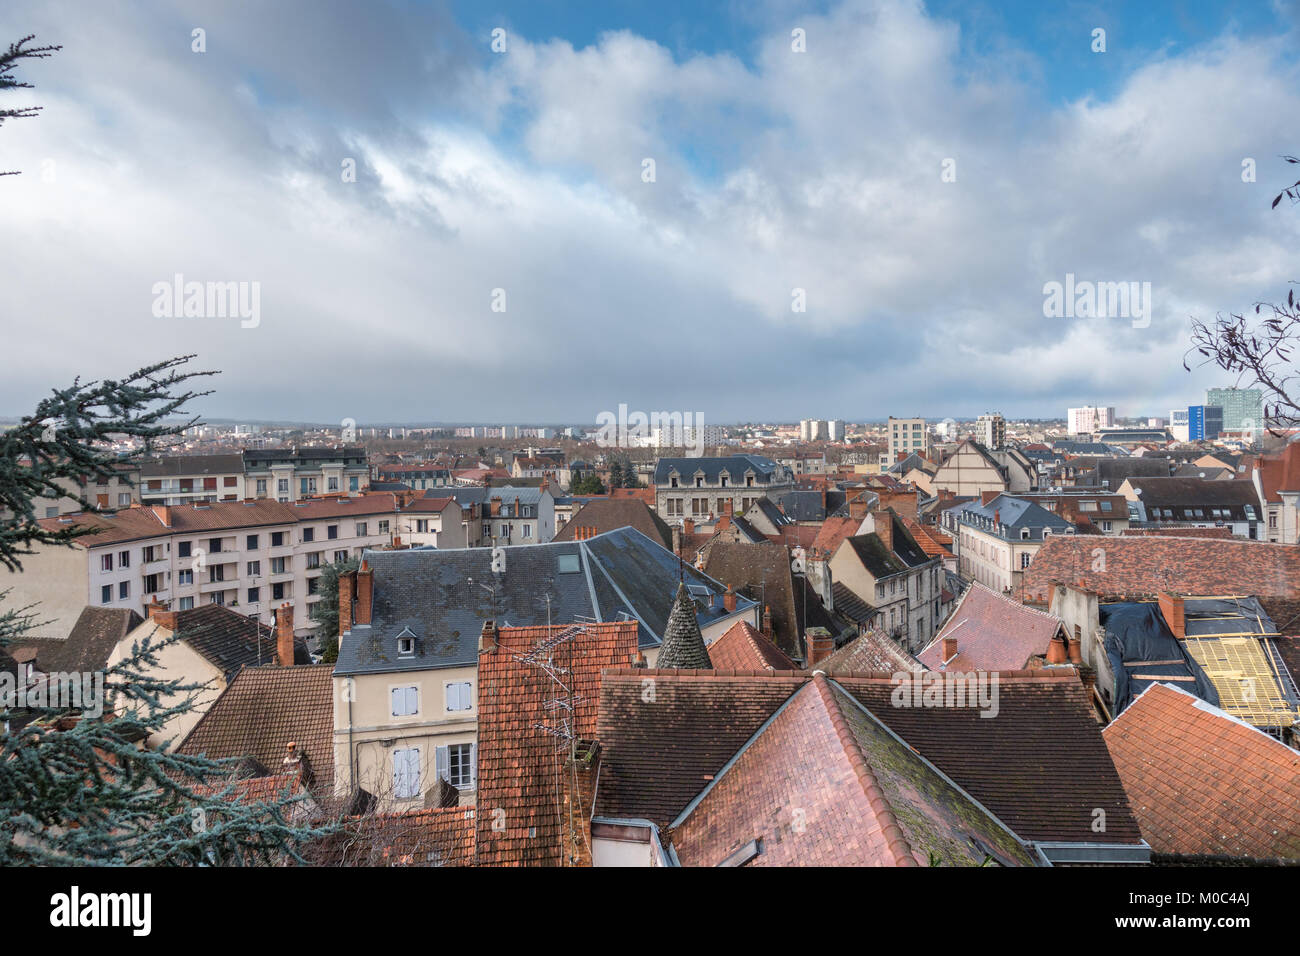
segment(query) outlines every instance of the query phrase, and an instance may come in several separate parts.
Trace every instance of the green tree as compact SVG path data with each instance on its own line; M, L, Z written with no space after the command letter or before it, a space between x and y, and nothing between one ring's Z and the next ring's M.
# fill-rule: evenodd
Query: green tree
M574 480L571 485L570 494L575 496L602 495L606 493L606 488L596 473L589 473Z
M338 630L339 624L338 605L339 579L341 575L358 570L360 562L354 556L345 560L325 565L317 582L317 593L322 597L313 605L310 613L313 620L320 624L319 639L319 651L323 663L336 663L338 654Z
M609 484L610 488L619 488L624 487L624 475L622 463L618 459L614 459L610 465L609 474Z
M32 84L17 80L12 73L20 61L24 60L48 58L62 46L29 47L35 35L29 35L12 44L0 54L0 92L23 88L32 88ZM42 107L0 108L0 126L8 118L28 118L38 115ZM0 176L9 175L18 175L17 171L0 171Z

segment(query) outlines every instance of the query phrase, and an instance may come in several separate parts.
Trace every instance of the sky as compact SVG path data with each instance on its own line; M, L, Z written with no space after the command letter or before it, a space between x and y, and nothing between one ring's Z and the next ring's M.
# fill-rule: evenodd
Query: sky
M846 0L842 2L452 2L307 0L147 3L8 0L0 8L0 44L30 33L64 50L16 71L36 88L0 95L4 106L42 105L41 115L0 125L0 181L0 415L19 415L72 379L115 378L171 355L195 353L194 368L221 370L194 410L212 419L593 424L612 409L696 413L706 423L899 416L1063 417L1069 405L1112 404L1121 416L1165 415L1232 381L1213 368L1184 369L1192 317L1208 319L1282 297L1299 274L1300 210L1270 200L1297 175L1280 157L1298 153L1300 2L1144 3ZM1151 284L1148 316L1045 316L1046 288L1074 282ZM248 316L172 314L178 275L182 304L192 283L239 283Z

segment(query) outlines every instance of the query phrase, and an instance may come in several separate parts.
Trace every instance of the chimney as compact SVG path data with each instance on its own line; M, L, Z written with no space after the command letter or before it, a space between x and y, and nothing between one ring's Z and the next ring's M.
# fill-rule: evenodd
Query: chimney
M338 583L339 594L338 633L340 637L351 628L353 621L354 597L356 586L356 572L347 572L339 576Z
M773 632L772 618L770 606L764 604L761 620L761 633L770 640L774 637Z
M807 668L813 668L827 658L834 650L834 638L827 629L820 627L808 628L805 634L805 643L807 651Z
M156 625L174 632L178 626L178 612L168 610L160 603L154 603L148 607L149 618L155 621Z
M723 499L723 514L729 516L733 514L734 503L733 499Z
M286 755L282 762L283 771L297 774L299 781L306 785L311 779L310 763L296 742L288 742L286 749Z
M276 611L276 651L277 663L281 666L292 666L294 662L294 638L293 607L285 601Z
M694 521L690 518L685 518L682 523L683 534L689 535L694 533Z
M724 607L727 612L734 612L736 608L736 596L734 591L729 584L723 598Z
M356 623L367 625L371 624L371 616L373 600L373 571L369 568L368 561L363 559L357 575L357 583L355 597L355 611Z
M493 653L497 647L498 630L494 620L489 619L484 621L480 636L479 647L479 651L480 655Z
M1059 632L1051 639L1046 657L1047 664L1052 665L1059 665L1067 663L1069 659L1066 642Z
M1181 640L1186 638L1184 601L1182 597L1169 592L1161 592L1158 596L1159 607L1168 627L1177 639Z
M169 506L161 504L155 504L151 506L153 511L160 522L166 527L171 528L170 511Z
M1070 663L1078 665L1082 663L1081 648L1081 640L1080 627L1075 624L1074 633L1069 639L1068 651Z
M888 551L893 551L893 522L891 513L887 510L875 512L875 532Z
M683 558L682 535L682 529L675 525L671 527L671 540L673 553Z
M958 653L958 642L955 636L944 636L942 644L942 660L945 662L952 660Z
M638 650L634 655L631 655L632 665L634 668L643 669L647 668L648 664L644 653Z

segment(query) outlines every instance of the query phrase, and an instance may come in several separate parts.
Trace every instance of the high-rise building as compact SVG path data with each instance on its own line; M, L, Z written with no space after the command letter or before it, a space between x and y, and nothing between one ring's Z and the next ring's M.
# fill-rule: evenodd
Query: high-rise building
M1101 407L1085 406L1078 408L1069 408L1067 415L1068 429L1071 434L1087 434L1097 432L1102 428L1113 427L1115 423L1115 407Z
M846 433L846 426L844 420L830 420L827 422L828 428L828 437L830 441L840 441L844 440Z
M929 457L930 440L925 418L895 418L890 416L888 420L889 448L889 456L892 462L913 453Z
M1222 407L1207 405L1191 406L1187 409L1188 415L1189 440L1195 441L1216 438L1220 432L1224 430L1224 412Z
M1237 431L1243 429L1261 429L1265 427L1263 408L1263 391L1257 388L1213 388L1206 391L1205 406L1216 406L1223 409L1223 431Z
M810 419L800 421L800 440L806 442L829 439L829 421Z
M979 416L976 425L976 433L980 442L991 450L1001 450L1006 444L1006 425L1004 417L999 413L987 413Z

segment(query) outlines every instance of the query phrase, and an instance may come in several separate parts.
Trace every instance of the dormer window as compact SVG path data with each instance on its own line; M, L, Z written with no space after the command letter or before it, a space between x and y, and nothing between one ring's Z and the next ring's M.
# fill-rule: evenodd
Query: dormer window
M407 657L414 656L415 650L415 637L409 628L405 628L397 637L398 656Z

